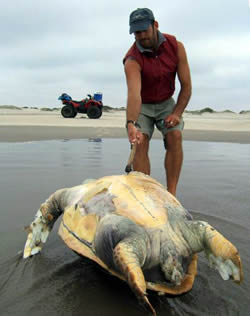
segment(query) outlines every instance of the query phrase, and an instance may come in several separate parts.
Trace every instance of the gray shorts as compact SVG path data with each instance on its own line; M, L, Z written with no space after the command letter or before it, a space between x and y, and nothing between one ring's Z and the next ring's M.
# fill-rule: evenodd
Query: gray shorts
M141 109L141 111L137 122L138 122L141 127L140 130L143 133L148 135L148 136L150 140L152 136L154 131L154 126L156 126L158 130L162 133L164 139L167 133L174 130L178 130L182 131L184 126L184 122L182 118L179 124L171 128L168 128L159 123L163 119L164 119L173 112L175 106L175 102L173 98L172 97L160 103L154 104L142 104Z

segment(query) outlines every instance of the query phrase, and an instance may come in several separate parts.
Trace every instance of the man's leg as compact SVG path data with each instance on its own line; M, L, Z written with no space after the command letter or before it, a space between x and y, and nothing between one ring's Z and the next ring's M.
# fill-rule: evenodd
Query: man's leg
M148 175L150 175L150 163L148 154L149 146L149 139L148 135L144 134L143 135L142 142L139 144L137 144L135 157L134 159L133 166L133 170L142 172Z
M178 182L182 165L183 160L182 139L182 135L181 131L177 130L173 130L173 131L168 132L165 137L165 140L167 149L165 159L165 167L166 173L167 187L168 191L175 196Z

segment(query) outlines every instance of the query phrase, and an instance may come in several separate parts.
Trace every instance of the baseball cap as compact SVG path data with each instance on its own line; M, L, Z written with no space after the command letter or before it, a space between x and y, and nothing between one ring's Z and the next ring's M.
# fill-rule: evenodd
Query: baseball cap
M131 34L137 31L140 31L147 30L150 25L155 19L153 13L150 9L146 8L138 8L131 13L129 19L129 24L130 28L129 33Z

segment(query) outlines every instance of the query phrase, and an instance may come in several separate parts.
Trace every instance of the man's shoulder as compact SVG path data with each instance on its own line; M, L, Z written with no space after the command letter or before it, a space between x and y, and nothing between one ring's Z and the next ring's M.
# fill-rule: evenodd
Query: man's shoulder
M165 38L171 40L177 41L176 36L171 34L166 33L162 33Z
M135 51L137 51L137 48L135 40L134 42L130 48L129 49L127 53Z
M123 59L123 65L128 58L136 59L136 60L140 59L140 53L136 45L136 43L135 41L131 47L130 47L125 56Z
M177 40L176 36L171 34L166 33L162 33L165 38L170 40L171 41L176 45L177 45L179 49L179 47L184 47L183 43L181 41Z
M178 42L175 36L171 34L166 33L162 33L163 37L164 36L166 40L164 43L164 47L168 50L168 49L172 50L175 54L177 54L178 46Z

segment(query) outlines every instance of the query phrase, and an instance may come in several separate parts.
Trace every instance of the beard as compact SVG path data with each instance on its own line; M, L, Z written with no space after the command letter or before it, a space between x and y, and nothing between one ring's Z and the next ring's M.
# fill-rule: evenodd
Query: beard
M144 48L153 48L154 44L154 41L151 39L141 39L143 40L139 40L140 45Z
M157 48L158 40L157 35L154 33L153 33L151 38L148 38L148 37L138 40L139 43L143 48L148 49L155 49ZM154 29L153 30L154 32Z

